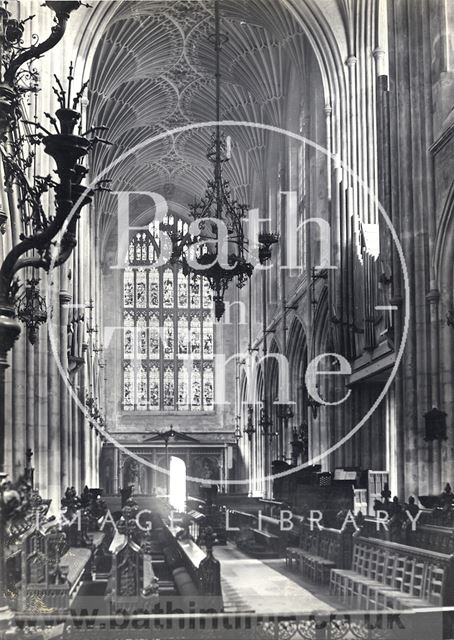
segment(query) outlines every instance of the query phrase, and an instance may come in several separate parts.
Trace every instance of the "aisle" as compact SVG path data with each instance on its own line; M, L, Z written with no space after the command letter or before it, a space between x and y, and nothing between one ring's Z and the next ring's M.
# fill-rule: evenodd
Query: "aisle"
M279 613L286 614L335 611L334 607L322 600L281 572L274 569L258 559L249 558L230 543L225 546L215 546L214 554L221 564L221 574L225 611L229 612L240 611L238 612L253 611L260 613Z

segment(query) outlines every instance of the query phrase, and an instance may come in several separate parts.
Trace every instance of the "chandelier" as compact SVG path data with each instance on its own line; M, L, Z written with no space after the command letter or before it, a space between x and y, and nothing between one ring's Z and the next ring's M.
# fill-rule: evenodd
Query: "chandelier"
M259 424L263 437L269 439L270 444L272 443L273 439L279 437L279 432L277 428L273 425L273 421L269 415L266 407L262 407L260 411Z
M31 277L26 283L24 292L17 300L16 304L18 318L26 325L29 342L34 345L37 339L39 326L47 321L47 312L46 303L44 299L40 294L38 285L40 280Z
M17 290L13 279L20 270L30 268L48 270L52 267L59 267L67 261L77 243L77 226L82 208L91 203L95 190L106 190L104 179L93 188L88 189L81 183L89 170L81 163L97 143L108 143L97 135L98 131L104 131L105 127L93 127L83 133L80 126L76 131L81 115L78 108L88 83L84 85L71 101L72 65L68 78L68 87L66 91L56 76L57 88L53 88L60 104L54 117L48 113L44 114L51 125L51 132L40 122L24 122L35 126L35 133L28 137L32 146L43 145L44 151L54 160L56 177L35 175L31 181L27 175L27 169L33 163L36 152L32 152L29 158L22 158L21 149L28 138L19 132L18 123L12 123L16 136L16 143L13 138L2 150L2 156L6 187L17 186L19 196L18 205L25 225L19 241L6 256L0 268L0 307L4 312L13 307ZM44 204L52 190L54 195L54 210L46 211ZM55 240L63 230L57 251L55 247ZM30 290L36 292L36 281Z
M239 445L239 443L242 437L242 434L240 424L241 416L236 416L235 421L235 427L234 436L236 444Z
M174 262L181 262L184 275L197 274L207 279L212 292L216 319L220 320L225 310L224 296L230 284L235 280L237 288L242 288L251 277L255 266L249 255L249 243L244 230L244 223L249 207L237 201L233 196L229 181L223 175L224 167L231 159L231 141L221 130L221 67L220 60L222 47L229 39L221 30L220 0L215 0L215 33L209 38L214 42L215 56L216 100L216 125L206 157L213 164L213 177L208 181L204 196L189 206L193 221L198 221L197 235L170 232L173 248L172 258ZM271 246L278 241L278 235L267 232L258 235L258 260L261 265L271 258Z
M247 421L246 425L244 429L244 433L248 436L249 441L252 441L253 435L255 434L256 430L254 424L254 414L253 405L249 403L247 410L248 414Z

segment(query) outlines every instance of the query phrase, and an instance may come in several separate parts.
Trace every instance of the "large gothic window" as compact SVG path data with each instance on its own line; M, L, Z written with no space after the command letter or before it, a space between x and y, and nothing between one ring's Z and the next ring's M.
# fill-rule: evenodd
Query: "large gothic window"
M158 226L151 225L150 230L137 232L129 243L128 264L124 272L123 295L123 404L124 410L175 411L213 411L214 381L213 359L214 343L211 291L205 279L193 274L186 278L178 266L169 264L162 267L152 267L158 256ZM169 215L168 223L182 230L185 224Z

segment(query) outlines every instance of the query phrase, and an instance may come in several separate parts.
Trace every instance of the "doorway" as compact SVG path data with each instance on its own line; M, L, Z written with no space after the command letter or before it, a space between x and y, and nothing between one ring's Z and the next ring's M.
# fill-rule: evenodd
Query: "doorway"
M169 500L171 507L180 512L184 512L185 508L187 494L186 493L186 464L181 458L171 455L169 467Z

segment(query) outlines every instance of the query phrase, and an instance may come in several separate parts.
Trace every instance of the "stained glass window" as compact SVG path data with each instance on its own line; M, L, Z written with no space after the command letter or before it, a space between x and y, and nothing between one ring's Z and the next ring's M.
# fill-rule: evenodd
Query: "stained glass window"
M164 330L163 334L164 348L164 358L173 358L174 352L174 322L172 317L168 316L164 321Z
M201 406L201 382L200 365L195 364L191 373L191 405L195 410Z
M188 320L186 316L181 316L178 321L178 356L187 356L188 353L189 341Z
M213 408L213 369L211 365L205 365L203 371L203 400L205 408Z
M159 306L159 274L157 270L153 270L155 271L149 273L149 278L148 276L149 284L149 301L148 306L152 308Z
M136 330L137 340L137 349L136 356L142 360L147 357L147 335L148 331L147 328L147 324L145 318L141 315L137 320Z
M198 308L200 305L200 276L191 273L190 278L190 300L191 308Z
M214 377L213 367L214 339L211 291L207 282L196 274L185 276L177 265L169 264L156 268L152 266L159 256L159 245L160 230L158 223L152 223L147 231L140 231L132 237L128 252L128 265L124 272L123 293L123 337L124 371L123 405L125 410L180 411L213 411ZM187 223L170 215L164 225L173 225L178 232L187 233Z
M160 346L159 323L159 319L157 315L151 314L149 321L149 359L159 359L160 355Z
M188 306L188 278L179 270L178 277L178 305L180 308L184 308Z
M130 359L134 357L134 334L135 330L133 314L129 312L125 312L124 323L124 359Z
M136 307L140 308L144 308L147 306L146 283L146 273L142 270L138 270L136 274Z
M130 270L126 270L124 277L124 307L134 307L134 273Z
M137 404L139 408L146 409L147 405L147 372L144 366L141 366L138 371L137 380Z
M134 408L134 379L133 368L129 363L124 366L124 407L126 410L130 410Z
M158 366L152 366L149 371L149 404L151 409L159 410L160 406L160 374Z
M213 324L209 322L210 317L208 314L204 314L203 327L203 355L204 359L209 359L213 357L213 350L214 346L213 343L214 339L213 330Z
M193 358L199 359L201 356L201 327L199 318L196 316L191 319L191 328L190 332L191 338L191 354Z
M180 365L178 372L178 404L180 410L188 410L188 371L186 365Z
M173 409L175 400L174 393L174 375L173 366L167 366L164 372L164 409Z
M172 270L166 269L164 273L163 282L163 307L174 307L174 274Z
M207 279L203 277L202 281L203 293L203 307L207 309L211 309L212 305L212 293Z

